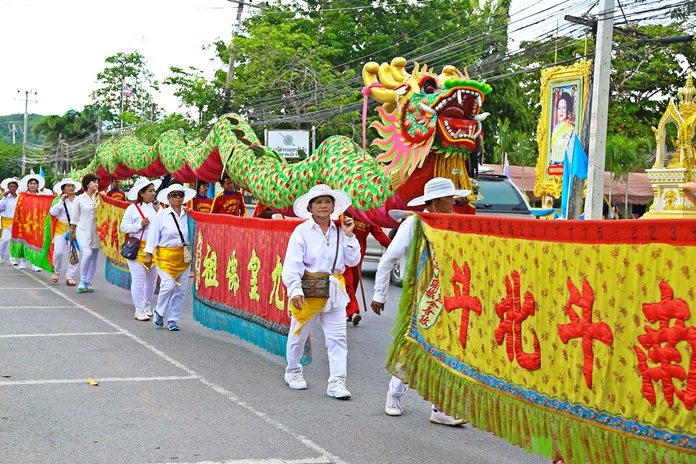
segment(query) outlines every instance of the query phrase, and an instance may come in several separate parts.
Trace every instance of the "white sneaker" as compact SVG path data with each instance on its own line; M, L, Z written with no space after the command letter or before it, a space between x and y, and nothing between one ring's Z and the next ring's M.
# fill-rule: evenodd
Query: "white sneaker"
M135 312L134 319L138 321L149 321L151 317L141 310L136 310Z
M8 264L14 266L18 266L18 263L15 258L10 258L8 262Z
M152 310L150 306L146 306L144 310L144 314L150 317L153 315Z
M464 420L454 418L434 408L433 409L430 418L430 422L438 424L446 425L451 426L457 426L462 425L469 422Z
M285 383L288 384L289 388L296 390L302 390L307 389L307 384L303 376L303 372L286 372L284 376Z
M392 394L391 390L388 391L385 408L384 410L387 415L392 416L401 416L403 412L403 407L401 403L401 399L404 393L398 393Z
M38 266L32 265L32 271L35 272L42 272L42 269Z
M346 389L345 380L339 379L329 383L327 389L327 395L339 399L350 399L352 394Z

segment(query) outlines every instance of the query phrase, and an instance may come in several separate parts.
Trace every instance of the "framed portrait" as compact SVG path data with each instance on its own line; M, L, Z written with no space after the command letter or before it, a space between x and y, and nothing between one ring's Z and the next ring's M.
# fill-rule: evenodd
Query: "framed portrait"
M537 161L534 194L541 197L545 196L560 197L562 192L563 164L566 148L574 132L581 131L589 87L589 75L592 65L592 61L583 61L570 66L562 66L542 70L541 77L541 115L537 128L537 138L539 149L539 156Z

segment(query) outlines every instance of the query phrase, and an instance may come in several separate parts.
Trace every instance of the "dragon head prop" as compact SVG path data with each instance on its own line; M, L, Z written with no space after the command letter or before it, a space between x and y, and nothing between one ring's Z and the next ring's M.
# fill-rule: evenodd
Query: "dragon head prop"
M405 69L407 61L399 56L389 63L368 62L363 69L364 93L370 95L383 105L377 108L381 121L374 122L371 126L377 130L380 137L372 142L384 151L376 157L377 161L387 164L386 173L401 183L405 182L417 168L421 167L428 156L441 157L440 164L446 159L454 159L454 163L444 163L453 166L464 166L468 153L476 148L478 140L482 135L482 122L489 114L479 112L486 96L492 90L488 84L469 79L467 72L462 73L453 66L445 66L441 74L434 73L425 65L415 64L411 75ZM444 177L452 177L452 172L443 173Z

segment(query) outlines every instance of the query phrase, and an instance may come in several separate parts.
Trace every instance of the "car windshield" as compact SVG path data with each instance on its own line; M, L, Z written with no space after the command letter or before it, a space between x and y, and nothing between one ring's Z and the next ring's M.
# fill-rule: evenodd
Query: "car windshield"
M480 192L483 198L480 200L473 203L478 204L495 203L497 205L501 205L516 206L521 202L517 192L510 183L493 180L483 182L479 182Z

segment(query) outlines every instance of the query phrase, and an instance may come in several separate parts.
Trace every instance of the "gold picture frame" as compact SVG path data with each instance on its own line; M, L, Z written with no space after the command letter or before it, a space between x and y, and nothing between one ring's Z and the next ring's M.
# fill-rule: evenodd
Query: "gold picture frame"
M539 150L539 156L537 160L534 193L538 197L548 196L559 198L562 192L562 180L563 158L568 141L572 132L577 128L582 127L584 113L589 93L589 77L593 61L583 61L570 66L560 66L546 69L541 71L541 113L537 128L537 138Z

